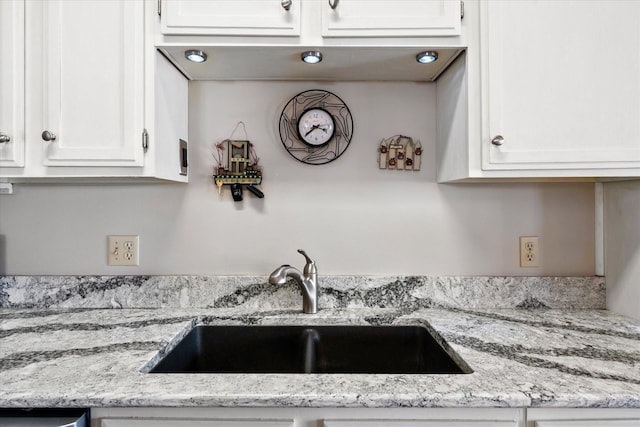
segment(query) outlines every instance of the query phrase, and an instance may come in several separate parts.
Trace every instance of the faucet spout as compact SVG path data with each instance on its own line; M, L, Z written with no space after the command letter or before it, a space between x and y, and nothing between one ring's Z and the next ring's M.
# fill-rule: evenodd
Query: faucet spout
M317 312L317 292L318 288L316 267L314 262L304 254L307 260L307 265L305 266L304 273L295 268L285 264L273 271L269 277L269 283L273 285L284 285L290 277L297 283L301 290L303 297L303 313L313 314Z
M288 276L297 272L301 276L298 270L286 264L279 267L270 274L269 279L269 283L273 285L283 285L288 281Z

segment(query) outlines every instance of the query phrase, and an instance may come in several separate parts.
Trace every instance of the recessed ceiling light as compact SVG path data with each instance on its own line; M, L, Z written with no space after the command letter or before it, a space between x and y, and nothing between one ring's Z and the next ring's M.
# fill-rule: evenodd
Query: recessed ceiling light
M306 63L310 64L314 64L318 63L322 61L322 53L318 51L306 51L308 52L303 52L301 55L301 59Z
M205 62L207 59L207 55L205 52L198 50L189 50L185 51L185 58L192 62L199 63Z
M422 64L426 64L431 63L437 60L438 56L438 53L434 51L426 51L419 53L416 57L416 61Z

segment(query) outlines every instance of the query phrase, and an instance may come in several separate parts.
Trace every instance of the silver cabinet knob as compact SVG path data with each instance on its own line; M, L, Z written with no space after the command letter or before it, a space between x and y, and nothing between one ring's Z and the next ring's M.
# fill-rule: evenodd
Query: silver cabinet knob
M503 136L499 135L496 135L491 141L492 144L498 146L499 146L503 145L504 141L504 140Z
M281 0L281 5L286 11L290 10L290 9L292 5L292 0Z
M45 130L46 131L43 131L41 136L43 140L48 142L51 141L55 141L56 139L56 135L49 131Z
M1 133L0 134L0 143L9 143L11 141L11 137L8 135Z
M339 1L340 0L328 0L330 7L335 10L337 8Z

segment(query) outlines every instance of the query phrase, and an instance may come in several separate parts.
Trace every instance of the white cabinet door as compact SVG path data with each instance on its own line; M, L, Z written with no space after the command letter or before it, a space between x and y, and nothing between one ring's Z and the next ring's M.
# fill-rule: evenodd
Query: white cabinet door
M241 35L264 36L296 36L300 34L301 0L163 0L162 5L161 26L163 34L172 35L188 34L195 35Z
M442 420L324 420L324 427L518 427L518 421L496 420L447 420Z
M42 138L44 164L48 166L142 166L144 155L141 141L143 129L144 96L144 14L142 1L120 0L105 1L101 0L49 0L41 3L43 24L41 41L43 52L43 117L40 129L33 128L35 140L44 130L54 134L56 139L48 141Z
M640 419L617 420L613 419L600 419L596 420L559 420L555 421L551 420L545 421L535 421L535 427L640 427Z
M527 427L640 427L640 409L632 408L530 408L527 412Z
M101 427L293 427L293 420L268 420L248 419L244 420L240 419L229 420L209 419L161 418L104 418L101 422Z
M640 24L640 1L490 1L481 2L481 41L483 116L482 166L483 170L638 168L640 173Z
M456 36L461 34L461 2L453 0L426 0L422 1L412 0L322 0L322 36L327 37L385 37L408 36Z
M24 167L24 96L24 48L25 32L24 2L20 0L13 1L0 1L0 60L0 167Z

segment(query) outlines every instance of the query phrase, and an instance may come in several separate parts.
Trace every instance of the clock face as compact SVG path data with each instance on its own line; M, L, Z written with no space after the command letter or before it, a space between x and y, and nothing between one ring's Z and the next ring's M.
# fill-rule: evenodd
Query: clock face
M279 131L281 140L287 152L297 160L307 164L318 165L332 162L341 156L350 144L353 133L353 119L349 109L342 99L330 92L323 90L307 90L296 95L287 102L280 116Z
M318 146L323 145L329 142L333 136L335 131L335 124L331 115L325 110L321 108L311 108L302 113L298 120L298 131L300 139L307 144L314 146Z

